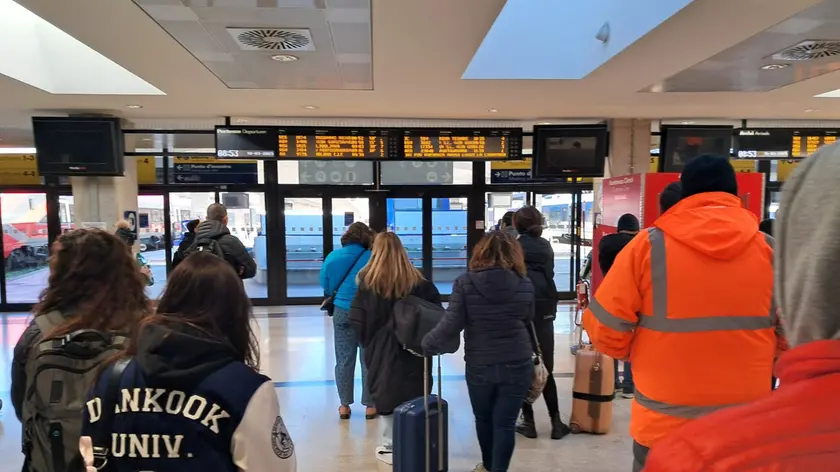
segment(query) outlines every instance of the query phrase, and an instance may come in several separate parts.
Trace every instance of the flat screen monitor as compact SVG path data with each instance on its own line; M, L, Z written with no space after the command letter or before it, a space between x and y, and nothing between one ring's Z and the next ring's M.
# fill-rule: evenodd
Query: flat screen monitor
M41 175L70 176L122 176L124 172L124 149L120 118L84 117L32 117L34 139L36 148L38 170Z
M522 140L522 128L457 128L449 129L421 128L417 129L403 130L403 155L405 159L412 160L418 159L423 160L517 160L521 158Z
M679 173L691 159L706 154L730 157L733 127L729 126L709 126L705 127L685 126L664 126L662 130L662 152L660 156L660 170L664 172L674 172Z
M538 125L534 127L532 173L534 179L550 179L574 177L603 177L604 168L607 151L607 129L605 125L579 126Z
M741 129L737 131L735 146L735 156L739 159L762 160L790 159L793 139L793 130L780 128L769 128L767 129Z
M217 126L215 130L215 140L216 154L218 158L247 159L256 159L275 158L277 146L277 129L270 127L224 126Z

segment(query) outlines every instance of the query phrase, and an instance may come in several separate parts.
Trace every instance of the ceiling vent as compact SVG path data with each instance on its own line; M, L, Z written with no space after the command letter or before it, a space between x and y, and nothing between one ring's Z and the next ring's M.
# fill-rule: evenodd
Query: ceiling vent
M773 60L788 61L804 61L815 60L840 56L840 41L832 40L811 40L804 41L778 52L771 56Z
M313 51L315 50L310 31L306 29L253 28L226 28L229 33L240 47L242 49L248 51Z

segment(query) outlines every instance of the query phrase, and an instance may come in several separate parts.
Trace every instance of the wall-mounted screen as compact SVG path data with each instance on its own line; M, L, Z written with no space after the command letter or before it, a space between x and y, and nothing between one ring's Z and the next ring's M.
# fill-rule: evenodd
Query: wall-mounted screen
M497 160L520 159L522 146L522 130L518 128L510 129L422 129L405 130L403 134L403 156L408 159L461 160Z
M38 170L41 175L74 176L120 176L124 174L124 147L120 120L116 118L88 117L33 117L32 120Z
M275 158L277 153L277 129L272 127L221 126L217 126L215 144L217 157L221 158L244 159L256 159Z
M709 154L728 157L730 153L733 130L732 126L662 126L662 143L661 148L663 152L660 158L660 170L664 172L681 172L688 161L700 155Z
M607 146L608 137L606 125L582 126L539 125L534 127L533 150L533 166L532 171L534 179L577 177L603 177Z
M766 129L740 129L736 131L735 154L736 158L741 159L762 160L785 159L789 159L791 154L793 135L793 131L789 129L777 128L770 128Z

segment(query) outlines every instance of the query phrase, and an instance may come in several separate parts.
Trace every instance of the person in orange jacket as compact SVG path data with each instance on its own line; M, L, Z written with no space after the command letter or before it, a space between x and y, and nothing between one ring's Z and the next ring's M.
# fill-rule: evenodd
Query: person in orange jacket
M759 232L757 218L742 206L734 170L725 157L703 155L693 159L686 165L681 176L683 198L655 221L654 225L634 238L618 256L583 316L583 323L596 350L618 359L628 359L632 362L635 390L631 413L630 432L633 439L634 471L642 470L650 447L682 425L724 407L750 402L769 393L776 345L775 308L772 303L773 281L772 249L764 234Z
M781 318L791 349L782 355L775 368L781 384L776 391L750 404L717 412L677 430L653 448L645 472L818 472L840 470L840 409L837 405L837 393L840 388L840 318L837 314L840 298L834 277L840 261L840 247L837 242L840 235L840 143L823 148L803 162L785 184L775 226L776 299L781 309Z

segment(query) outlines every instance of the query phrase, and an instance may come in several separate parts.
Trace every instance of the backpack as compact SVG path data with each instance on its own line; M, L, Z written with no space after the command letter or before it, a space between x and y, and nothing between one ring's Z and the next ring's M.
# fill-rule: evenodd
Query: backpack
M220 258L225 259L225 255L219 243L219 238L223 235L218 235L213 237L197 238L195 241L185 253L184 258L185 258L194 253L199 252L208 252Z
M82 424L82 416L90 388L96 383L100 365L120 351L127 340L124 336L93 330L78 330L61 337L47 337L50 332L66 321L60 312L55 311L34 318L43 336L30 349L26 366L26 389L22 413L23 433L23 451L30 470L41 472L64 472L72 459L77 455Z
M394 303L394 332L397 339L403 349L419 357L423 357L422 341L425 335L438 325L446 311L439 305L413 295L409 295Z

